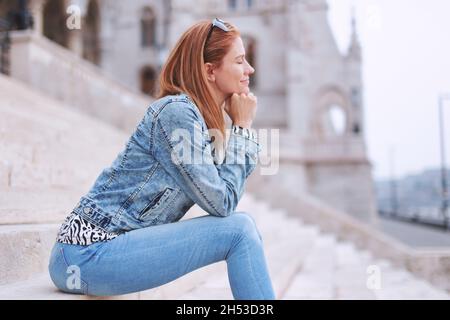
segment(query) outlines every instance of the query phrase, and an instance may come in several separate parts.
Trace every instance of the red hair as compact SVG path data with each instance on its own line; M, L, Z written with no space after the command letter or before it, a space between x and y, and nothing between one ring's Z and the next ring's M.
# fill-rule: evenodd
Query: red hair
M221 66L224 57L229 50L235 38L241 35L236 27L228 23L225 23L230 31L226 32L217 27L213 27L212 31L205 46L205 44L212 25L211 21L202 21L192 26L183 34L174 47L162 69L160 76L159 86L160 90L157 98L162 98L163 96L182 93L187 93L198 107L204 118L208 129L218 129L225 138L225 122L222 107L216 103L211 86L208 81L204 63L212 63L217 68Z

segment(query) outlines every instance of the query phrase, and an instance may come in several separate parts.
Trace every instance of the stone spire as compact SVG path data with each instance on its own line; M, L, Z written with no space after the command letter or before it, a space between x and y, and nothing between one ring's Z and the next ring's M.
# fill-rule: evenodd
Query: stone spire
M351 29L351 39L347 55L348 58L357 60L361 60L361 46L358 37L356 28L355 7L352 7Z

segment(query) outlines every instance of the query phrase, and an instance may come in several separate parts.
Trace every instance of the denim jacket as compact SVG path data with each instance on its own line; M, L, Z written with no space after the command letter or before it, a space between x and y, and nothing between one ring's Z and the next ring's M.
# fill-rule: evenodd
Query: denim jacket
M123 149L109 167L102 171L87 194L82 196L74 211L88 221L106 231L118 233L144 227L178 221L196 203L209 214L223 218L233 213L244 191L245 181L255 168L261 147L257 142L240 135L231 133L225 150L222 164L216 162L213 153L210 136L205 122L198 108L188 95L187 94L169 95L155 101L150 106Z

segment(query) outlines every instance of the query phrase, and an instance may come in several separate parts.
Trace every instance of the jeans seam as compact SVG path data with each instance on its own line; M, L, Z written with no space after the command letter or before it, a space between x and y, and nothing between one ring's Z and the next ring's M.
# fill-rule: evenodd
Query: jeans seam
M69 266L69 265L67 261L63 251L64 251L63 248L60 248L59 250L64 262L66 266L66 270Z
M257 280L255 276L254 275L253 265L249 259L250 255L249 253L250 251L248 247L247 241L245 241L245 245L247 257L248 263L250 266L251 274L254 282L256 282L258 287L261 294L261 298L264 299L264 296L262 288L260 284ZM247 235L245 233L244 236L245 237L248 239L249 239Z

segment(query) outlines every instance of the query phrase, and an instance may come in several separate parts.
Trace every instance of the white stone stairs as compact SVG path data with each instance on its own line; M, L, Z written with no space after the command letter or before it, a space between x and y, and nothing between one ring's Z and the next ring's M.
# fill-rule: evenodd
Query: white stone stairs
M90 186L102 168L110 163L122 148L128 137L112 126L80 113L36 91L19 81L0 75L0 213L0 224L59 222L77 202L81 192Z
M270 271L278 299L289 300L305 300L309 299L330 300L369 300L400 299L415 300L438 299L446 300L450 299L450 295L443 290L435 287L426 281L420 279L409 272L395 267L388 261L374 258L368 251L358 250L352 243L345 241L339 243L333 235L320 232L315 226L306 225L296 218L288 217L286 213L279 209L273 209L264 202L259 202L254 197L247 195L245 205L248 211L252 212L263 236ZM215 277L178 298L189 300L232 299L227 281L226 266L222 266L222 272L215 275ZM278 273L282 265L292 264L290 270L285 269L285 274L280 277ZM294 232L303 233L304 237L297 237ZM379 274L379 281L369 281ZM274 238L278 241L273 243Z

